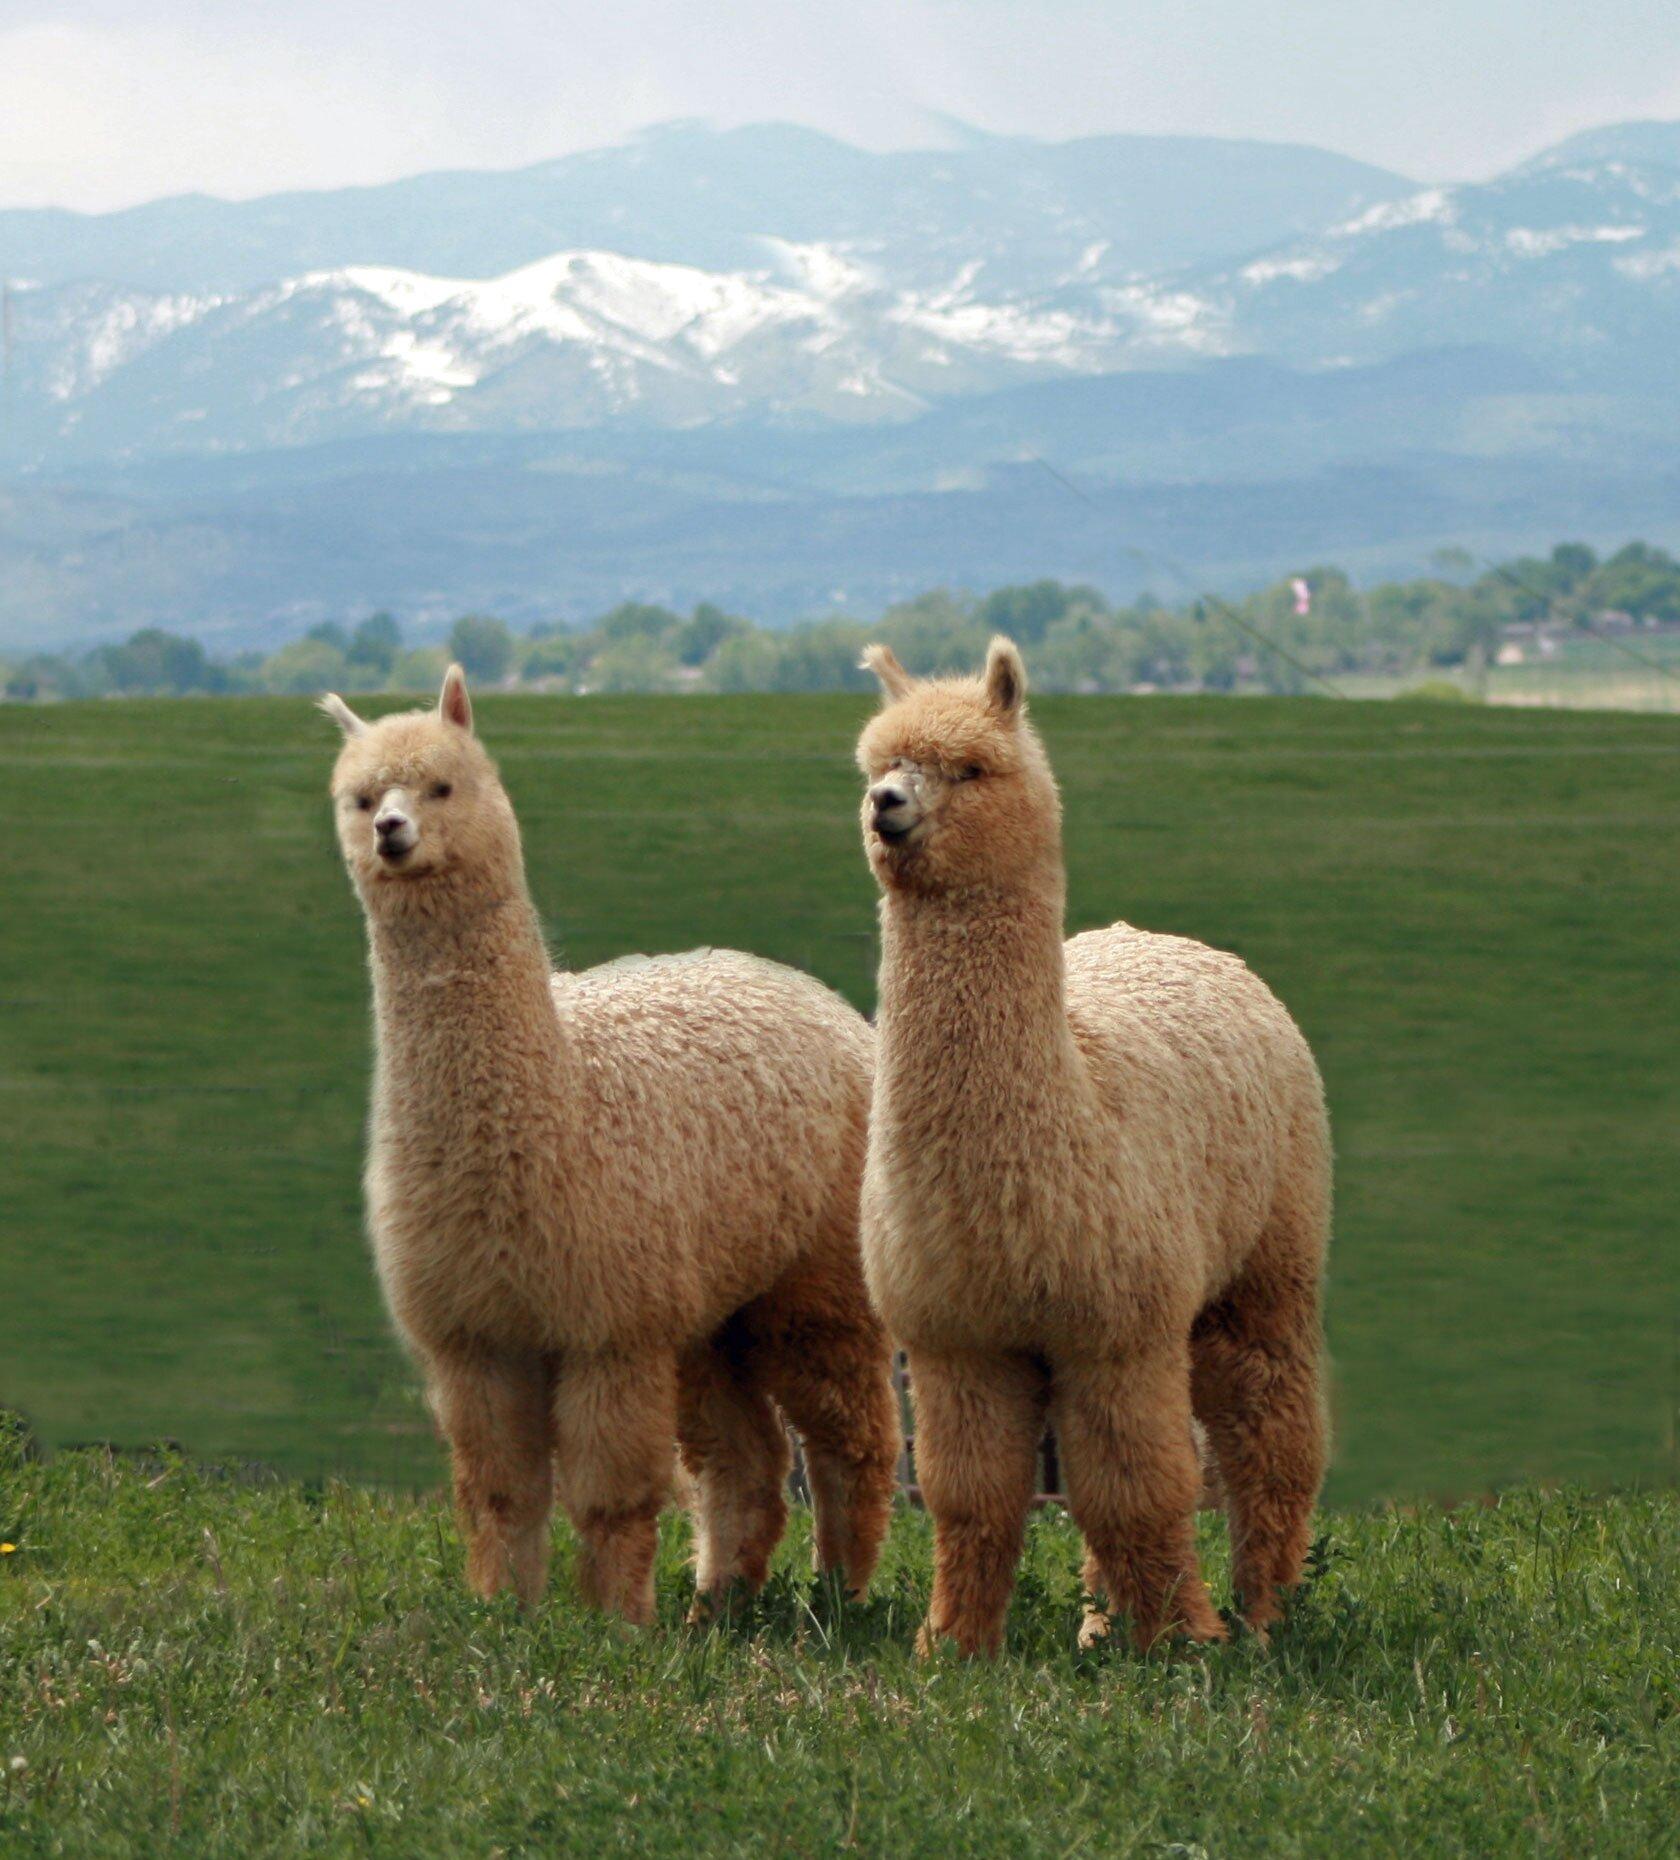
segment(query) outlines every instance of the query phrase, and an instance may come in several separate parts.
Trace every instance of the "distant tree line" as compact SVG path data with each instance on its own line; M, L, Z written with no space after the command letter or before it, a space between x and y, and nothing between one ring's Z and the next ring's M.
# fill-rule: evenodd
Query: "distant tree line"
M1093 587L1047 580L999 589L983 597L940 589L892 606L875 622L829 617L774 631L703 602L686 616L656 603L625 602L585 627L553 622L519 633L491 614L463 615L439 644L409 643L392 615L378 612L353 627L326 621L271 653L212 660L198 641L154 627L78 655L39 654L0 663L0 686L13 700L203 693L413 692L431 690L451 657L478 683L577 692L794 692L869 688L857 662L867 640L883 638L916 670L973 668L992 632L1006 632L1030 650L1034 683L1044 690L1111 692L1140 690L1297 692L1339 673L1428 674L1486 661L1511 632L1680 624L1680 563L1660 548L1634 541L1603 560L1586 544L1562 543L1546 557L1522 557L1477 574L1473 557L1444 550L1431 576L1357 590L1341 570L1321 566L1234 601L1198 599L1174 607L1146 594L1130 604L1113 604Z

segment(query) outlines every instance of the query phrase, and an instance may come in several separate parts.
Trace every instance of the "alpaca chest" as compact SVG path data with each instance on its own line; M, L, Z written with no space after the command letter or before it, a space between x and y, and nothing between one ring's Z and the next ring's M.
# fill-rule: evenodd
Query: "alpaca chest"
M1111 1217L1090 1180L1059 1170L1022 1166L952 1172L927 1156L910 1165L884 1154L872 1159L862 1237L870 1288L894 1334L926 1346L1040 1347L1087 1324L1093 1304L1112 1297L1122 1253Z
M419 1340L464 1333L520 1347L549 1348L556 1344L557 1317L576 1297L564 1267L568 1252L561 1231L561 1203L551 1173L510 1152L445 1166L431 1146L399 1141L374 1146L367 1180L370 1223L379 1275L398 1325Z
M1044 1131L1034 1144L943 1144L931 1132L918 1145L882 1126L873 1135L864 1202L863 1242L870 1290L895 1335L926 1348L1046 1349L1086 1346L1095 1328L1111 1334L1188 1319L1186 1252L1194 1249L1181 1196L1127 1168L1123 1144L1088 1142L1075 1127Z

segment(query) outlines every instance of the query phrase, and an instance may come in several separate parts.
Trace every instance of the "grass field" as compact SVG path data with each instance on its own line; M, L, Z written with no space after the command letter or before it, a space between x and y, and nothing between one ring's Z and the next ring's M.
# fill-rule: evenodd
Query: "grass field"
M1680 985L1680 722L1668 718L1320 701L1063 699L1038 708L1067 796L1072 928L1126 918L1240 950L1293 1006L1323 1060L1337 1127L1341 1181L1330 1317L1339 1440L1332 1499L1465 1494L1527 1477L1672 1484L1680 1368ZM7 784L0 998L0 1402L28 1411L48 1441L178 1439L200 1454L402 1482L434 1479L438 1461L407 1372L385 1335L360 1237L358 1175L370 1043L359 917L335 856L324 798L335 733L301 699L0 708L0 758ZM578 966L628 951L739 944L810 967L868 1006L874 961L872 891L857 842L851 747L865 707L852 699L559 699L485 698L479 720L522 812L536 893L557 945Z
M579 1613L563 1566L551 1602L531 1619L464 1595L452 1529L434 1501L346 1486L244 1485L172 1460L125 1463L88 1451L0 1469L0 1528L16 1550L0 1559L0 1852L23 1856L494 1854L1009 1856L1626 1855L1648 1860L1680 1852L1680 1495L1608 1498L1523 1489L1487 1510L1335 1513L1324 1519L1311 1579L1273 1643L1176 1654L1078 1653L1074 1541L1059 1512L1037 1516L1004 1658L996 1667L912 1663L909 1636L927 1601L927 1520L901 1512L870 1604L840 1608L805 1577L807 1545L790 1544L762 1601L728 1626L686 1631L682 1532L669 1528L661 1561L661 1626L639 1637ZM1224 1573L1218 1533L1209 1532L1211 1574Z

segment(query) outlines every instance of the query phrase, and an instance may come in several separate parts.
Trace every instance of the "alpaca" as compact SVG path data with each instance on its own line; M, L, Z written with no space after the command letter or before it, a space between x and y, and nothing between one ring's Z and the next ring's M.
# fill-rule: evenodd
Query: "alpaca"
M462 671L451 666L437 707L365 723L333 694L321 702L346 736L331 780L339 842L367 921L378 1040L365 1197L377 1273L396 1328L419 1362L450 1457L472 1588L487 1596L509 1586L529 1606L545 1588L554 1484L577 1530L584 1599L639 1624L651 1619L657 1527L679 1445L696 1526L698 1609L736 1584L759 1587L786 1520L787 1417L803 1438L814 1502L818 1561L860 1592L871 1575L889 1512L899 1438L886 1337L864 1291L857 1227L872 1061L871 1032L853 1008L805 974L729 951L622 961L580 974L553 973L525 880L517 822L492 760L476 737Z
M1217 1464L1233 1538L1236 1585L1248 1623L1262 1638L1302 1568L1325 1457L1319 1295L1330 1218L1330 1143L1321 1082L1307 1043L1279 1001L1233 955L1120 925L1062 940L1065 886L1058 787L1024 706L1027 676L1014 644L995 639L981 679L914 680L884 646L865 654L886 698L860 739L865 849L883 897L876 1079L864 1189L864 1268L876 1305L910 1358L921 1484L936 1527L935 1580L923 1651L945 1637L970 1654L999 1648L1046 1414L1056 1428L1069 1504L1086 1542L1084 1645L1108 1633L1108 1608L1128 1613L1140 1647L1166 1634L1225 1637L1197 1570L1192 1529L1200 1479L1191 1421L1201 1420Z

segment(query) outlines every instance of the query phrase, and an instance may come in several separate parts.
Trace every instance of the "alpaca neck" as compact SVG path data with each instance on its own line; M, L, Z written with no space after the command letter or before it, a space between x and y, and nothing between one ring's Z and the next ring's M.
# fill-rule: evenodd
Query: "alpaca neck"
M888 1092L905 1085L912 1101L934 1112L948 1100L963 1100L974 1073L1014 1079L1049 1108L1085 1091L1084 1064L1071 1036L1065 1011L1062 886L1059 881L1028 891L969 892L954 898L890 892L884 902L880 1001L881 1071Z
M378 1039L377 1105L385 1109L400 1099L404 1118L437 1114L467 1117L480 1131L492 1128L477 1116L491 1108L495 1126L511 1140L521 1098L533 1076L562 1080L569 1056L551 992L551 964L532 903L520 879L502 895L471 903L458 912L370 914L370 949Z

